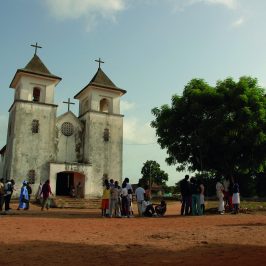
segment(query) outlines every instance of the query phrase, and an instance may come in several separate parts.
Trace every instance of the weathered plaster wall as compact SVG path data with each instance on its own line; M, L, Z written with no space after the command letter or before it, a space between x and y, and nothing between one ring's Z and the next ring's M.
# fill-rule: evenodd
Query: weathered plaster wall
M96 112L88 112L82 119L86 119L86 129L84 151L84 155L85 159L89 161L92 165L93 169L93 176L95 180L95 186L102 187L102 180L103 174L108 174L108 177L118 181L121 185L122 177L122 168L123 126L123 117L118 115L112 115L104 113ZM103 137L105 128L109 128L110 136L109 141L105 142Z
M11 156L7 165L9 168L9 177L14 179L18 187L26 179L28 179L29 170L35 170L36 181L32 187L34 192L37 190L40 180L43 181L49 178L49 162L55 160L55 147L54 143L55 139L55 131L56 107L52 106L33 103L16 102L13 108L15 108L13 118L14 119L12 132L7 145L11 145L10 149L15 152L10 152ZM34 119L39 120L39 133L32 133L32 120ZM19 194L18 190L15 194Z

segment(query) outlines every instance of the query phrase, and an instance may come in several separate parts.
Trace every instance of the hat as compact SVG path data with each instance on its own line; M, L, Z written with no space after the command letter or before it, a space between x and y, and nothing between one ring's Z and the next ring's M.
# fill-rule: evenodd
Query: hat
M27 185L25 184L29 183L25 180L23 182L23 184Z

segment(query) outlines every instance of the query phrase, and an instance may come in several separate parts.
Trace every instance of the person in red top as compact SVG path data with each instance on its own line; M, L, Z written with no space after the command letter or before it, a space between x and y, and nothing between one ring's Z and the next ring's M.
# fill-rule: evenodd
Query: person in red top
M43 196L42 209L41 207L42 212L45 206L48 211L50 204L49 196L54 194L51 191L50 182L48 179L42 187L41 195Z

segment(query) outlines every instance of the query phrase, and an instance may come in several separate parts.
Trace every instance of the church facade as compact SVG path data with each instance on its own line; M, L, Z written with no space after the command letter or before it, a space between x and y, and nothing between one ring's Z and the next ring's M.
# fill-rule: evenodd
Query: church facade
M33 193L37 191L40 183L49 179L53 194L59 196L68 196L73 186L75 189L79 182L82 188L82 196L88 198L101 197L103 179L107 177L121 182L122 178L123 130L123 116L120 112L120 98L127 92L117 87L107 76L100 67L100 62L96 73L89 83L73 97L79 101L79 112L78 116L69 111L57 117L57 106L54 102L55 88L61 79L49 71L35 52L34 56L24 68L17 70L9 87L14 89L14 100L9 110L9 119L6 145L1 150L1 162L0 175L6 179L14 179L18 187L26 179L32 184ZM68 107L72 103L68 99ZM19 191L14 193L17 197Z

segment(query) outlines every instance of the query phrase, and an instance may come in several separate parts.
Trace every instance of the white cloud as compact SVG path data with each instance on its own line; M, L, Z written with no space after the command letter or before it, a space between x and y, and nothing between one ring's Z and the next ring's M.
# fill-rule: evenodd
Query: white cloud
M58 19L64 20L67 19L78 19L82 18L86 20L88 29L92 28L97 22L97 18L101 17L105 19L110 19L115 21L115 15L120 11L125 9L125 0L45 0L45 3L49 10L52 15Z
M124 143L137 144L150 144L156 142L155 134L155 130L150 126L150 122L149 122L142 124L138 119L134 118L125 118L124 123L123 133L124 137Z
M240 18L232 23L232 26L236 28L242 26L245 21L243 17Z
M130 102L122 100L121 101L120 103L121 111L122 114L127 111L130 110L134 109L135 105L135 104L134 102Z
M215 4L222 5L230 9L235 9L237 6L237 1L235 0L201 0L204 2L208 4Z
M218 5L223 6L230 9L234 9L237 8L238 4L238 0L167 0L172 4L174 4L174 10L177 11L184 10L186 7L191 6L195 4L201 4L214 5Z

